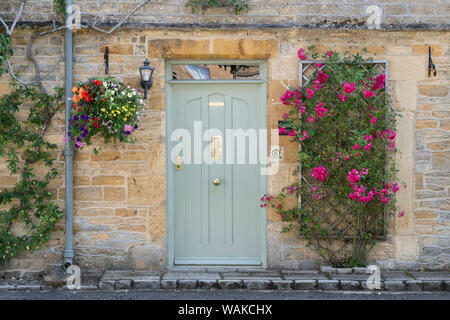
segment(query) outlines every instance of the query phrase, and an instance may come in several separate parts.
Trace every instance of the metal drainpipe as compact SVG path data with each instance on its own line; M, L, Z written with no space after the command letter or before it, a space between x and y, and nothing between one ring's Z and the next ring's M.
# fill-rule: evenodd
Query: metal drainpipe
M66 269L72 265L74 255L73 244L73 161L74 151L67 133L69 130L69 121L71 117L72 93L72 29L67 27L64 31L65 72L65 132L66 140L64 152L65 160L65 184L66 188L65 193L65 249L63 254L64 258L64 262L63 267ZM72 13L72 0L65 0L66 10L67 17L71 17ZM66 18L66 26L70 23L69 18Z

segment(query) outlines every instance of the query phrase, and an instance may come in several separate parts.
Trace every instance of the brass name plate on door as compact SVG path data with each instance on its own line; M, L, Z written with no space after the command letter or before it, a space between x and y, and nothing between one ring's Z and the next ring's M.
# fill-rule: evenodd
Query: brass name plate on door
M211 148L211 153L212 151L211 158L213 160L222 160L222 136L212 136L211 139L212 143Z
M224 107L224 102L209 102L209 107Z

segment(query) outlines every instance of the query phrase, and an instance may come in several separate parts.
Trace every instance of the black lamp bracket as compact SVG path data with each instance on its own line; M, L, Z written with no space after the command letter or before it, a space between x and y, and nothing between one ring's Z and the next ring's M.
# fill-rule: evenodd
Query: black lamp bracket
M437 74L437 70L435 64L433 62L431 52L431 46L429 46L429 51L428 68L428 77L432 77L431 76L432 69L434 71L433 74L435 77Z

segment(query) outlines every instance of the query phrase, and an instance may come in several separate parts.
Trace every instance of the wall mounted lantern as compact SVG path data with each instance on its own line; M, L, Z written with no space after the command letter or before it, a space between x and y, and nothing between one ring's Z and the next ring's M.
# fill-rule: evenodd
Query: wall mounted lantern
M147 99L147 90L152 87L152 76L154 71L154 67L150 66L150 63L147 58L144 62L144 65L139 68L139 70L141 78L141 86L144 90L144 98Z

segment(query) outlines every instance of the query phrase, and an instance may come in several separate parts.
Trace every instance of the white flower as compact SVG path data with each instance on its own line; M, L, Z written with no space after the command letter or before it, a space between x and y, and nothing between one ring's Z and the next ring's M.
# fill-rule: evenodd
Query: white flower
M132 96L132 94L130 93L128 93L128 97L131 98Z

